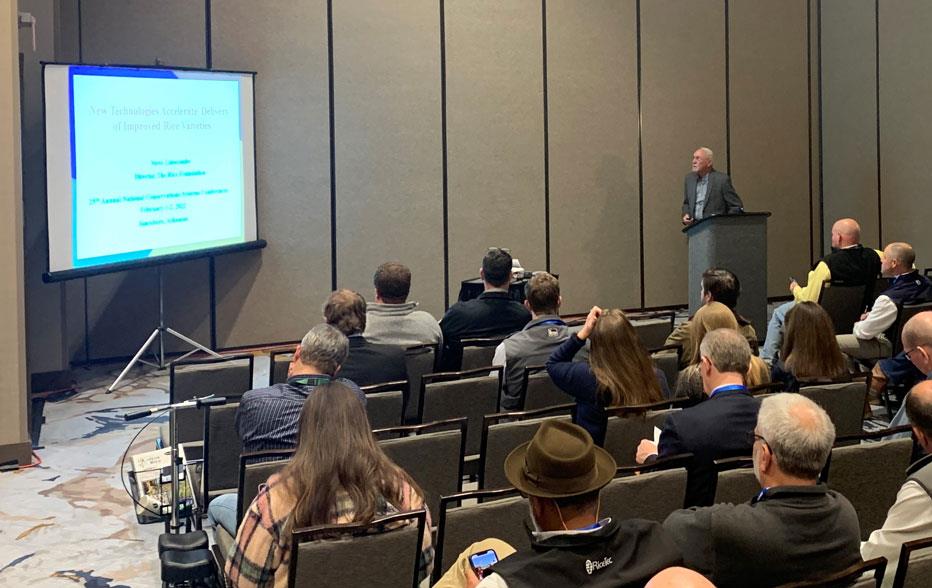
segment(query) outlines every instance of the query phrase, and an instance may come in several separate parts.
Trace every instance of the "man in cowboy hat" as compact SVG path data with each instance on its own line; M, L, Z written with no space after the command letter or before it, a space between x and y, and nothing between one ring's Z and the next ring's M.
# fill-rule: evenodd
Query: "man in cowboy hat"
M507 478L528 499L532 529L530 533L531 550L518 551L492 566L478 585L482 588L549 586L613 586L642 585L661 569L680 564L682 556L679 550L657 522L635 519L621 521L599 517L600 490L610 482L616 471L616 463L608 452L594 444L589 434L579 426L563 421L543 422L532 440L517 447L507 457L504 468ZM464 580L467 586L473 585L477 577L460 563L474 553L472 545L453 566L448 574L467 569Z

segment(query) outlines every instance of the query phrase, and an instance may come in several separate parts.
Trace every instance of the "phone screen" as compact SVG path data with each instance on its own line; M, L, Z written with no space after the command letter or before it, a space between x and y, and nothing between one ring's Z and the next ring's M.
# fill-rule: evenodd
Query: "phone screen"
M496 552L492 549L491 549L468 556L471 566L480 580L484 577L486 570L494 564L498 562L498 558Z

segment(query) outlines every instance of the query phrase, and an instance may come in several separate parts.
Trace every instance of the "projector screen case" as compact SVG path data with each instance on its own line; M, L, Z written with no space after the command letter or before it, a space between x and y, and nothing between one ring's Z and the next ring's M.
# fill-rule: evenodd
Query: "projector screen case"
M52 282L261 248L267 243L259 238L256 200L254 72L227 71L180 68L43 63L43 104L45 112L48 261L44 281Z

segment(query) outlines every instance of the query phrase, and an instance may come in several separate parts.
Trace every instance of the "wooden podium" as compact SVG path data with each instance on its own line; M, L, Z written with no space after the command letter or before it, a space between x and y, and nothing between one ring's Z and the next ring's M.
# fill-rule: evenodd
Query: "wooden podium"
M759 336L766 333L767 318L767 220L770 215L769 211L752 213L717 215L702 219L682 229L688 239L688 289L689 313L693 315L702 303L700 296L702 273L707 269L716 267L730 270L739 278L741 289L736 310L751 322Z

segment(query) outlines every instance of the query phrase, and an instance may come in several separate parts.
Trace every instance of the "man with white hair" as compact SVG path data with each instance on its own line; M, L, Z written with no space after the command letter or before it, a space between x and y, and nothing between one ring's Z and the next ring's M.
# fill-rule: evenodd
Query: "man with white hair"
M731 214L743 212L743 203L733 187L728 175L713 169L713 153L708 147L700 147L694 152L692 159L691 172L686 175L684 186L684 199L682 209L682 223L687 225L707 217L719 214Z
M746 504L719 504L709 507L675 511L664 521L664 526L684 553L684 565L709 577L716 586L775 586L839 572L860 561L860 534L857 514L847 499L817 481L835 440L835 428L825 411L810 400L799 394L784 393L769 396L763 400L752 435L754 472L762 488L759 494Z

